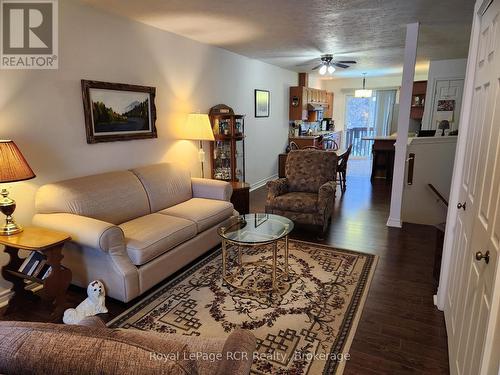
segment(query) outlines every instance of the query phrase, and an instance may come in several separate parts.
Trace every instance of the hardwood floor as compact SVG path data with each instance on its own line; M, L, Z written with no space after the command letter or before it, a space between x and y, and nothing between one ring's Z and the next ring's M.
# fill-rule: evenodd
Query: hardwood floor
M344 375L381 374L448 374L447 340L443 314L434 307L432 297L435 292L432 276L436 231L432 227L408 224L401 229L388 228L386 224L389 208L390 186L381 181L372 185L366 176L348 176L347 191L342 195L338 191L333 222L324 241L317 241L317 233L314 228L299 227L294 230L292 237L299 239L328 244L332 246L378 254L379 261L366 303L350 351L351 358L345 369ZM266 192L264 187L251 193L251 212L263 212ZM1 319L31 320L43 320L43 316L37 315L35 309L26 308L15 314ZM137 301L126 304L108 300L109 320ZM69 292L69 302L74 306L84 299L86 293L81 289L72 286Z
M436 230L432 227L422 225L406 224L400 229L386 227L390 201L390 186L382 181L375 181L372 186L368 177L348 176L347 190L343 195L338 192L333 220L324 241L317 241L317 233L314 228L298 228L292 233L293 238L324 243L335 247L361 251L379 255L379 260L367 300L350 350L351 358L344 371L344 375L381 374L448 374L447 339L443 313L437 310L433 304L433 296L435 289L432 276L436 235ZM251 198L251 212L264 211L266 189L260 189L253 192Z

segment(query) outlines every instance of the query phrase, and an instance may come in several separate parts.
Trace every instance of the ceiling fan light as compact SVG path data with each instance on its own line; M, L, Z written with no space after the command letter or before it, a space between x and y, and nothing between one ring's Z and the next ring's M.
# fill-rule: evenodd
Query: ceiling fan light
M322 65L319 70L319 74L321 75L325 75L327 71L327 67L326 65Z
M327 69L329 74L333 74L335 71L336 70L334 66L330 65L329 65Z

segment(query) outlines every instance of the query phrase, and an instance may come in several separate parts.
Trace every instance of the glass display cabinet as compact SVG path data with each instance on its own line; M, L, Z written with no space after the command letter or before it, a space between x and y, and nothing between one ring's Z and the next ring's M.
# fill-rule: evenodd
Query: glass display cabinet
M215 141L211 143L211 178L228 181L245 181L245 156L244 133L244 115L235 115L232 108L223 104L220 104L211 108L209 115L214 135Z

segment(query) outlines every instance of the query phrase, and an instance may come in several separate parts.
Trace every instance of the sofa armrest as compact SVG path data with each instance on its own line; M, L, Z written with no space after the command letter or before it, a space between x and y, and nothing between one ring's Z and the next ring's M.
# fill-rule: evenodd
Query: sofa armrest
M64 232L69 234L74 242L110 253L123 249L125 243L124 234L121 228L113 224L91 218L68 213L52 213L50 214L36 214L33 218L34 225Z
M318 207L320 212L324 211L328 205L329 200L333 200L335 195L336 187L336 182L334 181L329 181L322 185L319 190L318 195Z
M250 373L253 360L253 353L256 347L256 337L249 331L238 329L230 334L224 345L222 353L222 360L219 365L216 374L221 375L229 374L236 375L246 375Z
M282 195L288 192L288 180L285 178L279 178L279 179L267 182L268 193L267 196L267 202L271 202L275 197Z
M223 181L213 179L195 178L191 178L192 186L193 197L198 198L202 198L219 200L230 201L233 189L230 183Z

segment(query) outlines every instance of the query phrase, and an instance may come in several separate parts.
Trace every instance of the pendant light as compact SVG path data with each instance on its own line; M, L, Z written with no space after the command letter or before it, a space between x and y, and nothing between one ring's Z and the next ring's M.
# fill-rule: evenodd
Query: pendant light
M363 87L364 88L355 90L355 97L358 98L368 98L372 97L372 90L368 89L365 88L366 78L366 73L363 73Z

